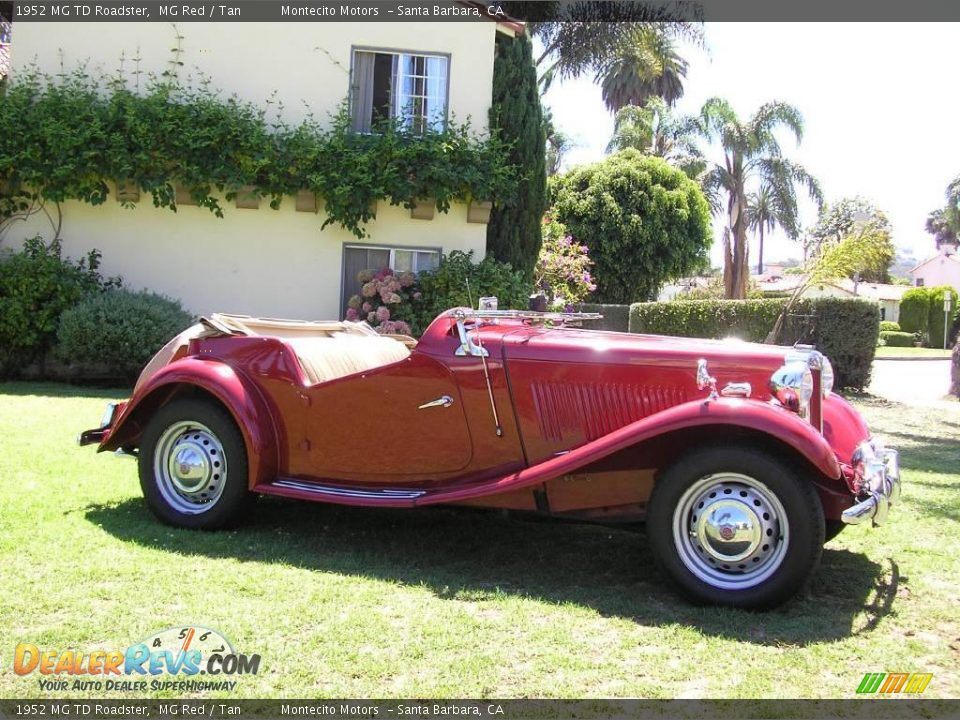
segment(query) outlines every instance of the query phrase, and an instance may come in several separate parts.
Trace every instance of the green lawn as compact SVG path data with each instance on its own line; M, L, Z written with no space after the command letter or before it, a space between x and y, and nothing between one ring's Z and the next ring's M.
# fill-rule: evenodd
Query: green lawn
M944 403L942 411L914 409L868 398L856 401L878 431L903 450L904 502L884 529L849 528L828 547L810 593L775 612L763 614L690 607L673 595L653 569L644 535L624 530L531 520L469 510L375 511L272 500L260 501L249 524L239 530L212 534L171 529L156 522L141 501L134 463L73 445L76 432L96 424L105 401L122 393L33 384L0 384L0 638L0 697L39 697L38 676L17 677L10 671L14 647L20 641L63 650L122 649L159 629L182 624L206 625L224 632L239 651L263 655L260 674L241 678L233 697L777 697L851 697L865 671L933 672L926 696L955 698L960 692L960 618L956 606L960 576L960 405Z
M883 346L876 348L876 358L898 358L902 357L907 358L921 357L928 358L939 358L948 359L951 355L951 350L947 350L936 348L898 347Z

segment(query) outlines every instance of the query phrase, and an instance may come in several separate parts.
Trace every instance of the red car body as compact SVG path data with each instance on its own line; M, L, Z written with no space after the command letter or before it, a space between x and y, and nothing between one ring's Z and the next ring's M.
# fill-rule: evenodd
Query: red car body
M178 398L204 399L225 409L241 433L247 462L245 485L253 493L360 506L411 507L438 504L464 504L607 521L646 519L659 474L698 447L749 447L790 464L816 492L826 524L884 518L899 479L895 455L885 450L883 478L871 483L861 450L872 441L866 423L845 399L822 387L821 369L810 362L814 391L804 416L770 383L794 348L597 331L559 325L524 313L474 313L462 309L441 314L402 360L312 383L293 341L268 334L241 334L223 328L209 337L196 337L144 371L130 400L111 411L102 428L84 433L81 443L99 441L99 450L137 453L152 417Z

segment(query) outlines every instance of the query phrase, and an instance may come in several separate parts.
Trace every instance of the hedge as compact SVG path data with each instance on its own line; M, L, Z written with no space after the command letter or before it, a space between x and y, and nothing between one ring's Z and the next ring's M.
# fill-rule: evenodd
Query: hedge
M901 332L902 329L899 323L891 321L880 321L880 332Z
M926 333L928 326L928 307L929 301L927 288L919 287L905 291L900 303L899 322L902 331L910 333Z
M58 359L70 365L105 373L110 377L134 379L154 354L173 337L191 325L193 318L178 302L154 293L114 289L93 295L64 311L60 317L55 354Z
M928 289L928 339L930 347L939 348L947 347L944 342L945 337L944 333L946 328L948 334L960 314L960 309L956 290L948 286L941 286ZM953 299L951 312L945 326L944 299L945 293L949 290Z
M584 327L591 329L624 332L629 332L630 305L583 303L577 307L578 312L591 313L600 313L604 319L597 321L584 321Z
M869 384L870 372L879 331L879 308L875 302L857 299L819 298L800 301L794 308L781 341L784 345L799 341L810 342L831 359L835 372L837 387L863 388ZM692 337L719 338L734 336L748 341L762 342L773 327L786 302L782 299L728 300L675 301L663 303L636 303L630 307L629 331Z
M751 342L763 342L773 327L785 304L784 299L751 299L747 300L678 300L667 302L636 303L630 306L629 332L677 335L689 337L718 338L733 336Z
M891 347L909 347L913 345L914 341L914 335L910 333L891 331L880 331L880 339L884 345Z

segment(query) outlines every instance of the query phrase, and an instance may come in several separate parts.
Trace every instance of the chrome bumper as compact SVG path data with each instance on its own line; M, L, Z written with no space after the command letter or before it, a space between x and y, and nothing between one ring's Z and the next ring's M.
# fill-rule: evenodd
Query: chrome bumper
M82 446L101 442L110 428L113 424L119 405L116 403L108 403L102 416L99 428L82 431L77 437L77 445Z
M899 455L896 450L883 447L878 441L865 441L859 445L853 456L853 464L860 479L861 490L858 503L842 513L843 523L854 525L871 520L874 527L881 525L886 521L890 508L900 500L900 481Z

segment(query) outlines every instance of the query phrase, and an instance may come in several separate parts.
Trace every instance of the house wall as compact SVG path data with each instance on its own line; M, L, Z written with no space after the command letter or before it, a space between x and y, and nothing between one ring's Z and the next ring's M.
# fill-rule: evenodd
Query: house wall
M344 243L358 242L352 234L334 225L320 232L324 214L295 211L294 198L285 198L282 207L274 212L262 201L260 210L238 209L225 202L225 217L219 220L206 209L181 206L176 213L154 208L148 195L130 210L111 200L99 208L72 201L62 204L64 253L78 258L94 247L103 253L103 272L122 275L127 286L157 291L181 299L190 310L201 313L219 310L259 315L328 318L340 316L341 264ZM356 46L449 54L449 112L460 121L471 119L476 132L484 132L491 98L496 25L492 22L412 23L291 23L278 24L235 23L228 27L215 23L183 23L176 27L182 38L182 74L205 74L225 96L234 93L251 102L283 101L285 118L293 123L311 113L320 120L335 112L348 93L351 49ZM173 27L162 23L92 23L81 26L68 23L21 23L16 26L12 52L13 75L32 63L49 72L59 72L61 57L67 69L86 60L89 71L115 75L122 53L127 71L139 52L141 71L159 73L167 68L177 39ZM467 206L455 203L448 214L436 213L433 220L411 219L410 211L381 202L365 243L440 248L445 252L473 250L478 261L485 252L486 225L466 222ZM37 215L28 222L14 226L0 242L0 246L17 248L24 238L37 234L52 238L50 221Z
M939 255L911 272L915 285L918 278L922 279L924 287L933 287L947 285L952 287L960 293L960 264L957 260L948 258L943 255Z
M843 288L828 283L809 286L802 296L809 298L821 298L825 297L838 298L850 298L859 297L860 299L871 300L878 303L881 309L881 319L894 322L898 322L899 318L899 302L895 300L879 300L868 297L862 294L856 296Z

